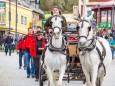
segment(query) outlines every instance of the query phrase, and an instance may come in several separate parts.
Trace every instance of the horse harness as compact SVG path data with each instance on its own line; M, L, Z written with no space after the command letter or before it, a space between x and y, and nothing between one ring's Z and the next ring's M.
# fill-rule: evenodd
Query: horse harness
M106 50L102 42L97 39L100 44L101 45L103 50L102 53L102 55L98 47L96 45L96 49L99 55L100 59L100 63L98 67L98 72L99 70L103 65L104 71L104 77L106 74L106 70L105 66L103 62L105 58L106 54Z
M57 48L52 45L52 36L50 39L50 44L47 46L50 51L53 52L55 52L53 51L59 52L65 55L66 55L65 50L66 52L67 48L65 41L66 42L64 37L62 37L62 44L60 48Z
M106 70L105 66L103 62L105 58L106 54L106 50L103 44L98 38L94 36L90 44L88 45L90 46L78 48L80 52L81 50L83 52L82 55L84 55L86 51L90 51L94 49L95 47L99 55L100 61L98 68L98 72L99 70L103 65L104 71L104 77L106 74ZM97 46L96 45L96 41L98 41L102 48L102 54L101 52ZM88 41L91 40L90 38Z
M52 26L52 23L51 20L54 16L56 21L58 16L59 17L63 19L61 15L53 15L53 17L52 15L48 21L50 26ZM64 26L64 19L62 22L62 26Z
M104 76L105 74L106 76L106 70L105 66L103 62L106 55L106 50L102 42L95 36L94 35L92 39L88 39L87 38L89 36L89 32L88 32L87 36L79 36L79 38L84 37L88 40L84 43L85 46L86 42L91 41L91 43L86 47L79 47L78 45L78 49L81 51L83 51L82 55L84 55L86 51L90 51L94 49L95 47L99 55L100 61L100 63L98 67L98 72L99 70L103 65L104 69L104 74L105 72ZM102 55L101 52L97 46L96 45L96 41L98 41L100 45L101 45L103 50L102 51ZM83 28L84 24L84 22L88 22L90 25L90 22L85 19L84 19L79 22L82 22L81 28ZM91 24L89 28L88 26L89 31L91 30ZM78 26L77 28L79 28Z
M89 23L90 26L90 22L85 19L84 19L79 22L82 22L81 27L82 29L84 25L84 21L85 22ZM87 39L89 35L89 32L88 32L87 36L79 36L79 38L83 37L83 38ZM91 29L91 26L88 27L89 31L92 30ZM77 24L77 29L80 28Z

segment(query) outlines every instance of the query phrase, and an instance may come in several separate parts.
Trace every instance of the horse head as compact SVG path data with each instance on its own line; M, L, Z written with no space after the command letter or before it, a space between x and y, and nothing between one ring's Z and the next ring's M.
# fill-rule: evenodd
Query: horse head
M52 15L51 22L50 20L53 31L53 35L55 39L59 39L59 35L63 34L62 33L62 28L63 20L61 16L59 15L54 15L53 17Z
M85 45L88 40L93 38L93 32L91 27L91 23L90 22L91 18L90 17L88 18L81 18L81 21L80 19L76 28L78 30L79 36L79 46L80 46L84 47Z

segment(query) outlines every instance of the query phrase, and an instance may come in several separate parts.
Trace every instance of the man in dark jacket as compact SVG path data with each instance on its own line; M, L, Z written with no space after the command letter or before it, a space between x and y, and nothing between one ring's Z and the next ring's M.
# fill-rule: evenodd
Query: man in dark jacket
M5 40L5 52L7 56L8 49L9 51L9 56L11 56L11 52L12 48L13 37L11 35L9 31Z
M40 31L38 31L36 35L37 36L36 39L36 58L34 58L35 70L35 74L36 80L34 81L38 81L39 77L39 66L40 58L45 47L45 42L43 38L42 37L42 32Z
M62 28L62 32L65 32L67 29L67 23L65 17L61 15L61 10L59 10L59 9L56 5L51 12L51 14L52 16L48 18L44 26L45 30L47 31L52 28L51 24L51 20L53 15L60 15L62 17L63 21Z

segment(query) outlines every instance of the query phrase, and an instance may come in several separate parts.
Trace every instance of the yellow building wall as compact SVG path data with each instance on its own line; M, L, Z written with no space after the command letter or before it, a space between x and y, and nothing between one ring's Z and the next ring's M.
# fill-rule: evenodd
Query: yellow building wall
M26 8L20 5L19 4L17 9L19 10L17 10L18 18L17 28L17 32L27 34L27 30L30 25L30 22L32 22L32 10L28 8ZM15 3L12 3L11 6L11 28L13 28L13 30L11 31L15 32L15 26L16 22L15 24L16 20L16 7ZM6 27L9 27L9 3L7 0L6 5ZM21 16L27 17L27 25L22 25L21 22Z
M39 20L38 22L38 26L41 26L42 28L42 20Z

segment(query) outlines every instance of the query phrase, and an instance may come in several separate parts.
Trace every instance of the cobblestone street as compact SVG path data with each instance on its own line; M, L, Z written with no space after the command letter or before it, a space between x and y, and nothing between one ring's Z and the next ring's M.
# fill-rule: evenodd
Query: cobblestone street
M18 67L19 69L18 64L18 55L15 53L12 54L12 56L5 56L5 54L1 52L0 53L0 86L40 86L38 85L39 83L34 81L36 80L32 78L27 79L26 76L26 72L23 68L19 70ZM115 76L115 60L114 60L109 67L107 71L107 75L105 81L104 80L104 85L102 86L115 86L115 78L114 80ZM64 81L63 84L63 86L87 86L83 84L82 83L81 81L71 81L68 85L67 81Z

